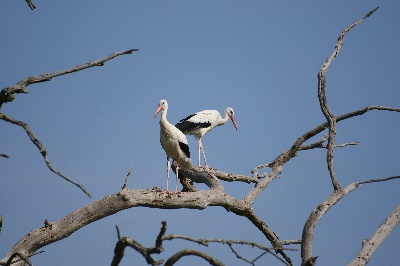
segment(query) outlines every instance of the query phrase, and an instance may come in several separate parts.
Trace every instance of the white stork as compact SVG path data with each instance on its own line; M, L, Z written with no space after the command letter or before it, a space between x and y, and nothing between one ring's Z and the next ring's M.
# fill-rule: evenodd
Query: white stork
M174 193L178 192L178 171L179 167L189 169L193 168L190 158L190 153L189 149L188 142L185 135L173 125L167 121L166 116L167 116L168 104L166 100L159 100L158 107L153 117L154 119L161 110L162 112L160 122L160 142L167 155L167 174L166 187L164 192L168 192L168 183L170 170L170 166L169 157L170 157L177 162L176 173L176 188Z
M204 110L191 115L181 120L175 126L185 134L194 136L199 139L198 146L198 167L201 167L200 160L200 149L203 155L206 169L208 166L202 143L203 136L217 126L224 125L228 120L230 118L236 130L237 130L236 122L234 116L234 112L231 107L227 107L224 112L224 118L222 118L219 112L215 110Z

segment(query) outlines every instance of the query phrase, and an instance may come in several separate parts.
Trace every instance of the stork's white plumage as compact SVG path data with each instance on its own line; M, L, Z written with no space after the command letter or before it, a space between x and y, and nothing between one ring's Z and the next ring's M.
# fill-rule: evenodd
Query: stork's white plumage
M176 188L174 192L178 192L178 171L179 167L189 169L193 168L190 158L190 153L189 149L188 142L185 135L178 129L173 125L167 121L166 116L167 116L168 104L166 100L159 100L158 107L153 117L154 119L160 111L162 112L160 122L160 142L167 155L167 174L166 187L164 192L168 192L168 183L170 170L170 166L169 157L170 157L177 162L176 173Z
M198 146L198 166L201 167L200 160L200 149L203 155L206 168L208 168L205 153L203 148L202 141L203 136L217 126L224 125L228 120L230 118L236 130L237 130L236 122L234 116L234 112L231 107L227 107L224 112L224 118L222 118L219 112L215 110L206 110L198 112L187 117L181 120L175 126L185 134L194 136L199 139Z

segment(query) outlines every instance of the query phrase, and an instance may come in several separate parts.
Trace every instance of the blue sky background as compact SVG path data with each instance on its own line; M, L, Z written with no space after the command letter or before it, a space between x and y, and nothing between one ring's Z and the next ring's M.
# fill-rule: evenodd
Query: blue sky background
M159 143L159 119L152 118L159 100L165 98L169 103L168 120L174 123L194 112L206 109L224 110L228 106L233 106L239 130L235 131L231 123L214 130L203 139L209 165L226 172L249 175L254 167L269 162L292 145L301 134L324 122L317 98L317 74L324 60L331 55L338 36L343 29L377 6L378 11L346 35L344 47L327 73L327 99L332 112L339 115L371 105L400 107L399 75L400 45L400 3L396 1L120 1L33 1L38 8L32 12L23 0L5 0L0 10L0 73L1 89L15 84L26 77L67 69L126 49L139 48L140 52L114 59L104 66L89 69L28 87L28 93L3 106L2 112L28 124L47 149L49 158L55 168L86 187L94 196L89 198L77 188L48 170L39 152L22 128L0 121L0 152L9 155L10 159L0 158L1 179L0 212L4 219L0 240L0 258L4 256L21 237L43 225L45 219L56 221L73 211L119 190L130 167L135 166L127 188L133 189L165 186L165 154ZM205 210L162 210L143 208L129 209L85 227L63 240L43 248L46 252L32 258L34 265L110 265L117 239L115 224L119 225L122 235L130 236L145 246L152 246L164 219L168 224L167 232L201 238L243 239L271 245L250 222L215 206ZM400 202L400 180L363 185L334 206L319 222L315 229L313 251L320 265L345 265L353 259L361 248L361 241L370 237L381 223ZM300 239L303 226L311 211L333 192L325 160L326 150L302 151L284 167L281 178L274 181L254 203L255 212L273 229L280 239ZM399 175L399 113L372 111L362 116L338 123L337 144L359 141L360 145L336 150L334 160L338 179L343 187L353 182ZM206 251L228 265L243 265L225 245L213 244L206 248L177 240L164 243L165 251L154 259L165 259L184 247ZM397 265L399 248L400 229L396 228L372 257L369 265ZM224 183L231 196L242 198L253 185ZM144 259L134 251L127 249L122 265L146 265ZM182 259L178 265L207 265L204 261L193 257ZM188 136L193 162L197 160L197 140ZM259 265L281 265L273 258L267 255L259 260ZM249 259L259 254L255 249L237 247ZM295 264L300 264L300 251L287 251Z

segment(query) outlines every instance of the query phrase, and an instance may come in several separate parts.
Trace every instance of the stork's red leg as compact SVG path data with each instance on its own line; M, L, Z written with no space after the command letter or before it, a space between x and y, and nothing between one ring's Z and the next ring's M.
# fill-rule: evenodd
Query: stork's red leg
M167 156L167 174L166 183L166 187L164 191L164 193L168 193L168 185L169 177L170 169L170 165L169 156Z
M197 166L201 167L200 162L200 149L201 151L202 152L205 164L205 168L209 168L208 163L207 163L205 154L202 143L202 138L200 138L199 141L199 165Z

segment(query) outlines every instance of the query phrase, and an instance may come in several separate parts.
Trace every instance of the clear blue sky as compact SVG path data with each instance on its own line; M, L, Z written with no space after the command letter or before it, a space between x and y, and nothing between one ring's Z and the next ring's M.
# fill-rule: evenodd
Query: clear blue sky
M33 1L38 8L32 12L23 0L3 0L0 12L0 57L1 89L15 84L26 77L62 70L97 59L118 51L137 48L141 51L114 59L105 65L30 86L26 95L18 95L14 102L4 105L1 111L28 124L47 149L49 158L55 168L86 187L94 196L90 199L77 188L48 170L39 152L21 128L0 121L0 152L9 155L10 159L0 158L1 179L0 212L4 219L0 240L0 258L4 256L19 239L32 230L43 226L44 220L56 221L78 208L118 191L132 165L134 170L128 185L129 189L161 187L165 185L165 154L159 143L159 123L152 116L160 99L165 98L169 103L168 120L174 123L194 112L206 109L216 109L222 112L228 105L234 108L239 131L235 131L231 123L216 129L203 139L209 165L223 171L249 175L254 167L269 162L286 149L303 133L324 122L317 98L317 73L323 62L331 54L340 31L378 5L381 9L346 35L344 47L327 74L327 102L335 116L371 105L400 107L400 77L398 67L400 56L400 3L396 1L120 1ZM117 238L114 226L118 223L122 235L130 236L146 246L152 246L163 219L169 223L167 232L202 238L244 239L271 246L250 222L218 208L202 210L162 210L136 208L124 211L83 228L64 240L43 248L46 252L31 259L35 265L109 265ZM380 224L400 202L400 180L362 186L333 207L317 224L314 236L314 255L319 256L319 265L344 265L352 260L360 249L362 240L370 237ZM281 178L274 181L254 203L255 212L273 229L280 239L299 239L305 221L313 209L332 192L323 149L301 152L284 167ZM335 150L335 167L339 182L344 187L353 182L398 175L400 171L399 138L400 113L372 111L362 116L337 124L337 144L359 141L360 145ZM228 265L245 265L235 258L227 246L213 245L207 249L180 241L165 242L165 252L155 258L167 258L185 246L206 251ZM398 227L373 256L369 265L396 265L398 261L400 231ZM241 198L248 192L251 184L224 184L229 194ZM146 265L144 259L132 250L127 250L122 265ZM179 265L207 265L201 259L183 259ZM259 265L280 265L272 256L263 256ZM197 161L195 138L188 137L193 161ZM287 252L297 266L300 261L300 251ZM242 254L257 256L253 249L244 249Z

